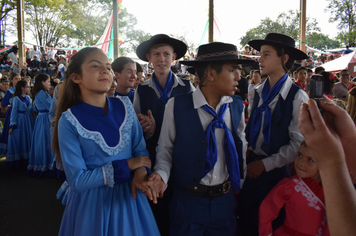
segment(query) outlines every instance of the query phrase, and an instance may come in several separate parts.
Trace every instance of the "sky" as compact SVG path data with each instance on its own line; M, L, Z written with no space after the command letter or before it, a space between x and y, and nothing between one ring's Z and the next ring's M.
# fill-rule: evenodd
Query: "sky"
M122 5L126 8L128 12L134 15L138 21L137 28L152 34L164 33L184 36L190 41L197 45L201 42L205 26L208 20L208 14L209 0L123 0ZM269 16L272 20L276 20L279 14L291 10L300 10L300 0L274 0L270 1L262 0L214 0L214 15L221 33L220 36L216 28L214 28L214 39L222 42L235 44L239 47L240 39L249 30L260 25L261 20ZM332 38L335 38L338 32L336 23L329 23L330 12L324 12L329 2L326 0L307 0L307 17L315 18L317 21L322 33L328 35ZM207 43L208 35L206 33L206 40L201 43Z
M188 41L197 45L208 42L208 33L203 37L203 33L208 20L208 14L209 0L122 0L122 6L126 8L128 12L134 15L138 21L136 28L143 30L152 35L162 33L172 35L184 36ZM276 20L279 14L291 10L299 10L300 0L274 0L270 1L262 0L214 0L214 15L221 34L219 34L217 28L214 28L214 37L217 41L234 44L241 49L240 39L249 30L260 25L261 20L269 16L272 20ZM322 33L328 35L332 38L335 38L338 32L336 23L329 23L330 12L325 12L328 2L327 0L307 0L307 17L315 18L317 21ZM7 43L15 41L15 37L7 38ZM35 40L27 37L27 41L35 44ZM28 37L30 32L25 32Z

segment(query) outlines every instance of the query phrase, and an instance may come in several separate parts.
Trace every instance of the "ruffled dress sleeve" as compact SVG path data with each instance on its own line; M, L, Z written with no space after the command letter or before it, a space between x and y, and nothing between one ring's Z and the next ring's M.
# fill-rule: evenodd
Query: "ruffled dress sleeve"
M259 213L259 236L267 236L272 235L273 231L272 226L272 221L278 217L280 210L284 205L287 200L291 194L292 189L291 180L290 178L284 178L272 189L263 201L260 206Z

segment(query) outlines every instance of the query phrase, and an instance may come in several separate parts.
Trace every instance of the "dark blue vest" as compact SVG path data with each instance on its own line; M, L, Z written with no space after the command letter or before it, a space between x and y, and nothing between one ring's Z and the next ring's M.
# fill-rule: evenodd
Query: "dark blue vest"
M141 113L147 115L147 111L151 109L156 125L156 129L154 135L150 138L146 140L146 148L148 149L152 163L152 166L154 166L156 158L156 148L160 133L165 109L165 104L162 103L157 96L155 91L150 87L148 85L144 85L140 84L137 89L139 95L140 103L140 107ZM174 88L171 93L170 98L175 97L176 95L189 93L191 89L190 85L190 81L186 79L182 79L186 86L179 85Z
M176 131L176 136L173 153L173 166L171 172L171 180L176 188L180 188L181 187L192 186L199 183L203 176L206 161L207 145L207 140L197 111L194 107L192 96L191 94L176 96L174 106L174 115ZM244 163L243 154L243 147L241 139L237 136L237 129L241 118L241 114L243 110L243 104L241 98L238 96L233 96L233 102L229 104L232 123L232 131L239 157L239 163L241 178L243 178L243 167Z
M280 148L281 147L288 144L290 140L289 132L288 129L290 124L293 117L293 102L294 98L300 87L294 84L293 83L285 100L280 96L272 115L271 128L270 138L270 142L268 145L265 140L261 148L264 152L269 156L275 153L277 153ZM249 141L250 128L251 124L251 118L253 115L254 111L257 107L260 99L259 93L255 89L255 97L252 105L251 114L249 121L245 130L246 136L247 141Z

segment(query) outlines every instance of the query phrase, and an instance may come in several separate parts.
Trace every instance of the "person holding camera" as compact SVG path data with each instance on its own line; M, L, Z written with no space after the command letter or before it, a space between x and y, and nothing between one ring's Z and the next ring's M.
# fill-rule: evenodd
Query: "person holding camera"
M300 105L308 100L308 95L298 86L288 79L288 72L293 66L295 60L302 60L308 58L305 53L295 48L295 42L291 37L281 34L269 33L264 40L252 40L248 44L260 52L261 56L259 60L260 69L262 74L267 74L268 78L262 83L253 88L250 93L249 110L251 115L245 130L246 134L246 138L249 143L249 152L246 160L247 164L247 176L243 187L239 195L239 229L243 235L258 235L258 216L260 204L272 188L282 179L289 176L289 165L294 159L304 138L301 134L298 125ZM283 224L283 217L278 217L277 222Z
M350 88L351 79L349 70L345 69L342 69L340 73L340 82L336 83L333 89L334 97L334 98L341 99L345 101L346 101L348 92L350 90L349 86Z

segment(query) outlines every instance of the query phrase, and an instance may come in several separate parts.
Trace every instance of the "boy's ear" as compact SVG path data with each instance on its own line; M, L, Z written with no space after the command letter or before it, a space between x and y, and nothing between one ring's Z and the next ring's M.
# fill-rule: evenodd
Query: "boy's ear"
M80 75L76 73L72 73L70 76L70 78L74 83L79 84L81 80Z
M175 61L177 57L177 54L175 53L173 53L173 61Z
M283 57L284 65L289 59L289 55L288 54L284 54L284 59Z
M146 59L150 62L150 54L148 52L146 55Z
M206 80L212 82L215 80L215 76L214 72L217 72L211 68L206 69L208 70L206 76Z

